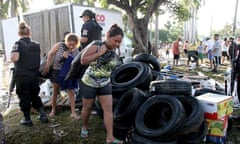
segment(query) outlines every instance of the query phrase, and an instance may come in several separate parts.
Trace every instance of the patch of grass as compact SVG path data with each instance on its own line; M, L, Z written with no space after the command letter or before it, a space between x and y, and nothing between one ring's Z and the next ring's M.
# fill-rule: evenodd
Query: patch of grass
M104 129L103 121L96 115L91 115L89 122L91 130L90 131L90 137L83 140L80 136L81 120L73 120L70 116L70 110L63 109L58 115L53 118L49 118L50 123L46 124L42 123L38 120L38 114L32 114L31 116L34 126L32 127L23 126L19 124L20 121L23 116L19 110L15 110L11 111L8 115L4 116L5 131L7 143L12 144L101 144L105 143L106 135ZM58 131L61 130L67 136L61 137L54 134L53 130L52 125L60 125L54 128Z
M209 71L210 72L204 71L200 68L197 68L193 70L189 70L186 66L176 66L175 68L174 66L174 71L180 72L190 75L198 75L198 72L200 72L204 74L205 76L209 76L208 77L213 79L221 83L225 82L224 81L224 74L227 69L226 65L225 67L223 66L219 67L218 71L217 72L213 72Z

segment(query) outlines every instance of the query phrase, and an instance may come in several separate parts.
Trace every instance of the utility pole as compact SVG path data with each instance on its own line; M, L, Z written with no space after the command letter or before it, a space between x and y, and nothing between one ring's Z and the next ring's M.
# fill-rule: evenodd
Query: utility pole
M234 19L233 28L233 37L235 37L236 26L237 18L238 4L238 0L236 0L235 11Z
M157 12L156 16L156 20L155 29L155 47L158 48L159 42L159 29L158 31L159 27L158 28L159 22L158 23L159 18L159 15Z

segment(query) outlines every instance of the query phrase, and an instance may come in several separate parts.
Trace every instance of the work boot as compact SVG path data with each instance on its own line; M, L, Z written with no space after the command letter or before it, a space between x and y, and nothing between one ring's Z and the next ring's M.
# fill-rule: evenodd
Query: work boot
M43 108L44 107L42 107L38 109L39 115L40 113L39 120L43 123L48 123L48 118Z
M24 117L20 122L21 125L29 126L33 126L32 120L30 118L26 118Z

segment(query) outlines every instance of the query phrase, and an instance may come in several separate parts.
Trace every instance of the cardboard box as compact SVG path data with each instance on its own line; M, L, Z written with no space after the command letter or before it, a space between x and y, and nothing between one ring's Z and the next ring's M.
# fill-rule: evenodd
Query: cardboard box
M227 115L231 114L233 111L233 106L232 108L233 102L233 97L231 96L220 95L220 94L207 93L196 97L201 105L205 113L205 118L212 119L220 119Z
M228 120L228 116L227 116L223 117L224 118L218 120L210 119L206 119L208 127L208 131L207 134L213 136L226 136L227 130Z

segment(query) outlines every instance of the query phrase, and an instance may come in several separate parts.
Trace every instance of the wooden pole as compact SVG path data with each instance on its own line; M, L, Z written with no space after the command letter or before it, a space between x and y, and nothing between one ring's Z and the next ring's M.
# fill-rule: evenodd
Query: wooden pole
M233 37L235 37L236 25L237 18L238 4L238 0L236 0L235 11L234 19L233 28Z

